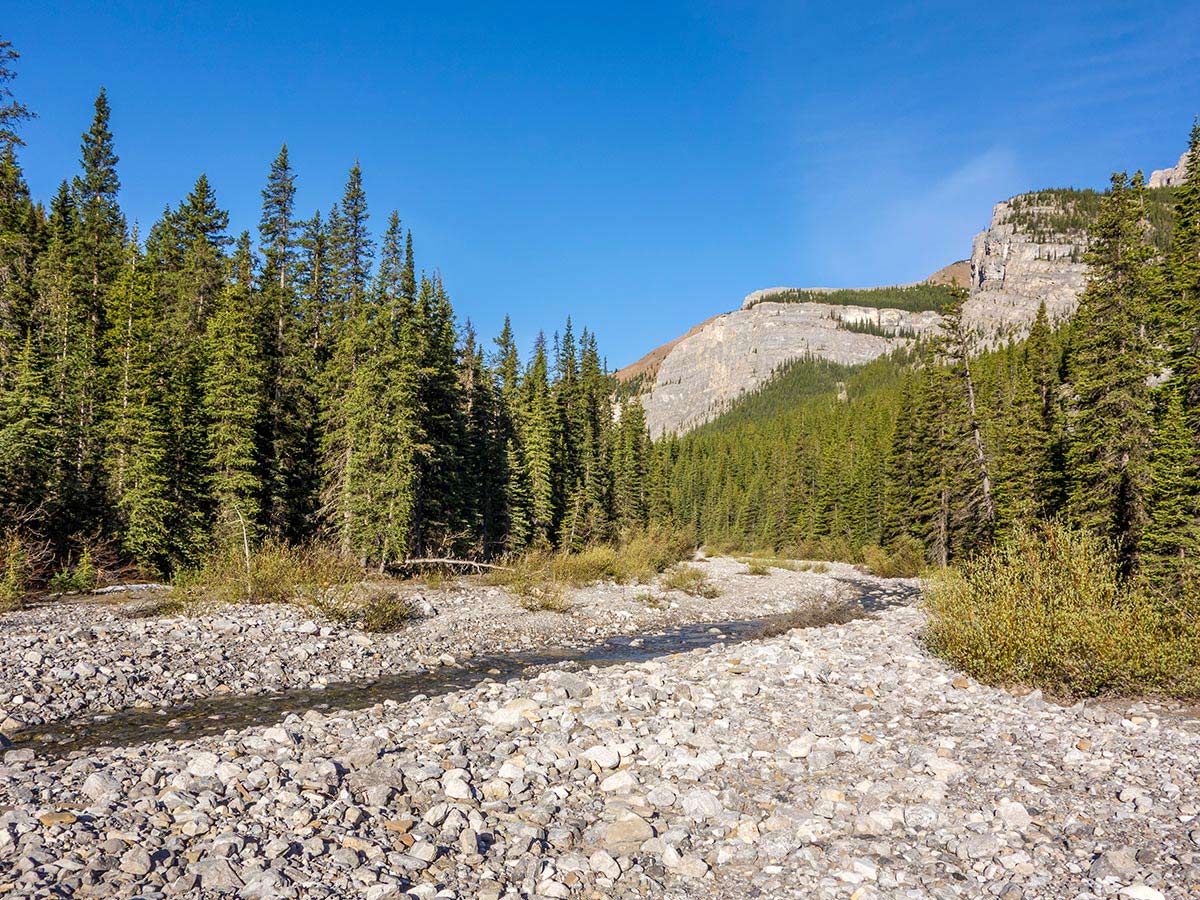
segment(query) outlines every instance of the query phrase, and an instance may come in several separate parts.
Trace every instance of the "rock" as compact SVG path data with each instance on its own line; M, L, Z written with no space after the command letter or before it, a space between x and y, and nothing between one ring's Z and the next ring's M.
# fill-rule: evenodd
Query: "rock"
M137 876L142 876L148 874L152 867L152 861L150 855L143 847L135 845L128 850L121 858L119 867L123 872Z
M90 774L83 784L81 790L87 796L96 801L108 800L119 795L122 790L121 784L110 776L98 772Z
M690 878L700 878L706 875L709 870L709 866L704 860L697 856L688 854L682 857L675 870L682 876Z
M202 778L214 776L220 759L216 754L206 751L201 751L193 754L188 762L187 771L193 776Z
M199 876L201 884L205 889L218 891L235 890L240 889L243 885L242 880L235 871L228 860L223 858L211 858L198 861L193 868L194 873Z
M608 793L616 793L620 794L629 793L636 787L637 783L632 774L626 770L621 770L605 778L600 785L601 790Z
M1144 884L1134 884L1122 888L1119 892L1119 896L1129 898L1132 900L1166 900L1165 895L1159 891Z
M627 856L636 853L642 844L655 836L654 829L646 820L638 816L629 814L608 825L604 832L603 845L606 850L618 856Z
M583 756L590 761L594 763L601 769L614 769L620 764L620 753L613 747L605 745L590 748L584 752Z
M589 857L588 862L591 870L614 881L620 877L621 869L616 860L605 850L597 850Z
M683 796L682 805L684 816L695 821L703 821L716 816L723 812L724 808L719 799L710 791L702 789L694 789Z
M72 813L65 811L49 811L38 816L39 822L45 827L50 827L67 825L71 825L78 821L77 817Z
M1126 877L1136 872L1139 867L1134 850L1127 848L1119 848L1105 851L1095 858L1090 869L1090 873L1093 878L1116 877L1121 878Z
M1009 830L1024 831L1030 826L1032 819L1026 808L1023 804L1015 802L1009 802L1000 804L997 810L997 814Z

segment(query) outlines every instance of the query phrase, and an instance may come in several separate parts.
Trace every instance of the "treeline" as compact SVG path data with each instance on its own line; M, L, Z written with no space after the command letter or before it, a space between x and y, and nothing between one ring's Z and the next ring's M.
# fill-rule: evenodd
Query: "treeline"
M948 306L952 298L950 286L921 283L913 285L857 289L839 289L828 291L788 289L764 296L751 305L763 302L790 303L814 303L830 305L845 305L884 309L896 309L913 312L931 311L940 312Z
M1054 330L1041 309L1026 340L984 353L962 319L962 292L956 294L940 336L909 358L901 353L849 373L804 360L743 405L690 435L658 442L654 463L664 480L661 504L676 521L693 525L703 541L854 557L865 548L919 542L930 562L943 563L968 556L1024 522L1061 518L1110 540L1125 574L1139 573L1158 585L1179 586L1196 577L1200 540L1200 130L1191 130L1189 181L1174 191L1171 239L1165 252L1156 247L1149 195L1139 175L1115 175L1090 232L1089 279L1073 321ZM823 395L794 398L809 384L827 389Z
M536 546L580 546L645 522L644 476L649 445L640 407L632 403L614 420L610 381L592 333L575 333L569 320L551 346L540 336L529 358L521 360L508 321L488 353L468 324L460 330L440 276L417 269L411 233L392 212L380 237L372 233L361 168L352 167L342 197L326 214L296 215L297 177L284 146L269 168L257 236L228 234L228 217L203 173L188 196L168 208L142 236L129 226L119 204L118 159L103 90L82 140L79 172L61 185L47 208L31 198L18 159L18 126L29 114L7 90L16 53L2 44L0 114L0 531L35 536L63 560L87 545L111 545L122 560L159 573L194 564L215 547L270 538L296 543L319 539L365 565L383 566L414 555L491 555Z

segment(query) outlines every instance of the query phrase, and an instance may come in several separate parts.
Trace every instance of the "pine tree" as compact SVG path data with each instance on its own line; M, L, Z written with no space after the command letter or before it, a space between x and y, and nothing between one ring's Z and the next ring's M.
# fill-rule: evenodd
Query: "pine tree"
M111 293L107 320L110 327L105 341L106 371L109 392L106 418L110 425L106 464L108 492L116 515L116 529L122 549L135 561L150 569L166 572L179 551L171 527L176 518L171 493L164 385L167 381L161 296L155 291L148 268L134 240L128 249L125 263Z
M35 512L47 499L46 491L53 472L55 434L49 390L45 376L45 362L41 359L32 335L27 335L14 361L8 385L0 391L0 523L7 527L22 521Z
M249 234L242 234L231 262L231 279L219 296L206 326L204 346L206 360L202 406L205 417L214 518L214 533L218 543L229 543L256 536L260 519L261 473L257 439L265 402L265 368L253 302L253 266Z
M1168 364L1173 373L1173 380L1180 386L1184 408L1193 432L1200 442L1200 118L1196 118L1191 131L1187 156L1188 173L1184 183L1176 189L1175 219L1172 237L1172 246L1164 265L1165 311Z
M617 455L615 474L615 515L618 523L622 529L635 529L645 525L648 517L646 484L649 472L649 442L643 407L635 397L621 406Z
M354 555L360 528L356 518L361 507L359 487L355 480L359 464L355 457L371 417L374 398L364 395L358 369L365 357L370 337L370 311L367 307L368 273L375 250L366 226L369 216L360 167L356 163L350 172L340 205L329 213L327 253L329 259L327 297L332 312L328 327L329 359L323 368L321 457L322 469L322 508L343 554Z
M467 507L463 465L466 437L462 388L459 378L453 311L440 277L421 277L416 306L416 331L420 335L415 406L419 439L417 450L418 481L413 530L414 547L422 554L451 551L463 536Z
M528 493L529 525L529 543L542 546L552 546L555 510L553 471L553 425L554 412L547 365L544 334L539 333L532 358L523 381L523 405L520 416L521 424L523 460L520 469L524 472Z
M9 152L15 146L24 146L16 130L22 123L36 116L22 103L16 100L12 90L8 85L17 77L12 65L21 56L13 47L10 41L0 39L0 144L4 144Z
M1188 425L1180 386L1167 391L1166 401L1155 430L1147 494L1148 519L1140 548L1142 572L1153 585L1176 593L1181 592L1200 575L1200 484L1195 471L1195 437Z
M16 371L16 359L22 353L32 321L34 305L34 276L44 228L40 210L33 204L12 144L0 150L0 391L4 390L11 374Z
M267 393L259 451L264 461L263 521L271 532L296 540L301 539L314 513L317 484L314 463L316 434L311 424L316 415L315 376L317 341L308 341L311 329L306 313L319 314L319 301L306 304L298 297L294 282L297 268L294 211L296 176L290 165L286 143L273 162L263 194L259 233L265 259L260 284L262 320L260 327L264 339L263 356L267 382ZM319 225L313 241L320 242Z
M1116 173L1088 253L1089 277L1076 316L1068 362L1073 398L1069 419L1071 440L1067 458L1071 477L1069 507L1075 521L1114 541L1124 571L1135 570L1137 545L1145 520L1151 426L1148 380L1154 371L1153 352L1146 335L1150 275L1147 264L1150 257L1142 226L1144 188L1140 172L1132 179Z

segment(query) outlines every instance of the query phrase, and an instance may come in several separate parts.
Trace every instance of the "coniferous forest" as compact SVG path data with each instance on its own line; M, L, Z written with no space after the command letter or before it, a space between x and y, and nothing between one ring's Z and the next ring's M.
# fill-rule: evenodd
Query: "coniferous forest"
M168 199L161 217L141 233L121 213L119 139L109 131L110 102L102 89L80 144L79 166L45 204L31 197L22 175L20 125L31 115L11 91L17 54L7 42L0 50L0 393L0 527L38 537L60 561L101 543L145 571L164 573L194 564L222 544L319 541L370 567L428 554L492 555L537 546L582 546L645 520L642 479L649 442L637 404L614 421L610 381L593 335L567 324L550 342L540 336L529 358L521 360L509 324L491 343L458 326L442 278L417 264L413 236L396 213L372 213L359 166L350 168L342 197L330 209L302 215L296 204L298 180L285 144L266 170L258 234L231 234L216 189L201 172L188 196Z
M1176 588L1194 580L1200 552L1200 129L1199 124L1191 129L1188 182L1170 191L1148 191L1140 176L1115 175L1090 221L1089 280L1075 316L1066 323L1050 323L1043 307L1026 339L990 348L963 325L963 292L950 304L940 338L855 370L803 359L719 418L686 436L658 441L651 464L650 514L666 509L710 544L797 550L810 556L861 559L879 546L921 555L936 565L966 558L1022 525L1050 519L1087 530L1112 544L1125 575L1139 574L1157 587ZM1172 218L1162 232L1164 194L1172 204Z
M706 427L650 444L641 408L609 375L593 334L566 326L522 359L509 326L489 342L458 321L439 273L417 265L413 236L396 213L372 214L358 163L350 169L342 197L326 212L297 210L297 174L284 145L265 171L258 234L229 234L229 218L204 173L142 233L121 213L119 141L109 130L109 100L102 90L80 144L79 165L46 203L31 197L21 171L21 123L31 115L11 91L17 54L5 43L0 60L0 521L4 532L36 536L59 563L100 544L146 572L171 573L224 546L319 543L364 566L380 568L423 556L494 557L533 548L575 550L651 525L689 530L700 543L859 559L880 548L942 565L968 557L1029 521L1062 520L1111 541L1123 572L1180 587L1195 575L1200 528L1200 127L1191 129L1189 181L1168 193L1147 191L1140 176L1114 175L1110 191L1091 200L1088 286L1072 321L1049 322L1043 309L1026 339L988 346L963 322L964 293L937 288L946 322L938 339L855 369L803 359Z

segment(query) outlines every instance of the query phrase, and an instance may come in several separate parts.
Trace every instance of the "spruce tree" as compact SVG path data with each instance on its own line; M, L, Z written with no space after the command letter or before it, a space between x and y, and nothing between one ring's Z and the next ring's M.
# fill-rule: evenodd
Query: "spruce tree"
M233 257L229 282L218 297L212 314L207 323L204 337L205 367L202 404L207 434L215 538L219 544L255 538L259 529L262 491L257 437L265 404L265 367L253 300L253 263L248 233L242 233Z
M1147 496L1148 518L1140 547L1142 572L1151 584L1168 592L1179 594L1200 575L1200 484L1195 471L1195 437L1188 424L1180 385L1168 390L1154 433L1153 450L1150 461Z
M1147 337L1148 298L1150 293L1149 250L1143 230L1144 185L1140 172L1131 180L1124 174L1115 174L1088 253L1089 277L1078 308L1067 365L1073 396L1070 409L1068 461L1070 476L1069 510L1076 522L1114 541L1124 571L1136 569L1137 544L1146 519L1146 496L1152 424L1148 380L1154 371L1153 349Z
M17 133L17 128L24 122L36 116L22 103L18 101L9 85L17 77L13 65L20 55L13 47L11 42L0 38L0 144L5 145L5 149L10 150L15 146L23 146L23 142Z
M181 551L172 529L177 518L172 499L168 433L164 390L169 362L164 356L162 297L155 291L148 266L134 240L126 252L126 261L111 292L107 317L109 328L105 343L107 384L109 389L107 415L110 429L106 459L107 486L112 507L116 512L116 531L122 548L137 564L165 573Z

